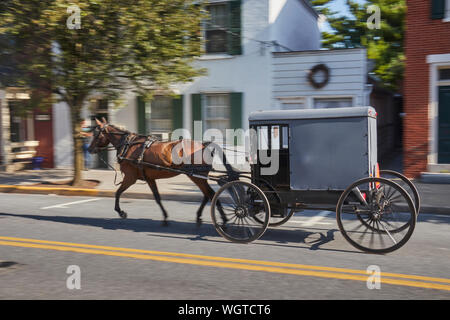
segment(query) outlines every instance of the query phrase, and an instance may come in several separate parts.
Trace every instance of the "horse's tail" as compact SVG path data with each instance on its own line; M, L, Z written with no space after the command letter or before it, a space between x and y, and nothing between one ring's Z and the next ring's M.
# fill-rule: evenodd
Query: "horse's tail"
M228 161L225 153L223 148L222 148L217 144L213 142L209 141L203 143L204 147L206 148L210 146L212 147L211 156L211 158L213 158L217 150L221 155L222 159L222 162L224 166L230 181L238 179L239 173L232 166Z

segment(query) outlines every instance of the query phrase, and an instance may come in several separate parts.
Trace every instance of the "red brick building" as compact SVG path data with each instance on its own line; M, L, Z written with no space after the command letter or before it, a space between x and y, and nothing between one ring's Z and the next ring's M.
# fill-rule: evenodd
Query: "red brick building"
M404 122L404 172L411 177L418 177L422 171L440 172L450 169L450 0L407 0L406 43L406 66L404 88L405 103L404 108L406 115Z

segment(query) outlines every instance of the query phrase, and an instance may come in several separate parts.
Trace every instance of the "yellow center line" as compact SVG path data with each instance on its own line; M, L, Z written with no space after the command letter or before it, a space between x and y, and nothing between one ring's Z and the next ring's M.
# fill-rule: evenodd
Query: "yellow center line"
M302 265L285 263L240 259L203 256L199 255L156 251L113 247L71 243L52 241L6 237L0 237L0 239L8 241L0 241L0 245L73 252L104 255L167 262L204 266L257 271L286 274L338 279L362 281L367 281L368 277L366 271L350 269ZM437 282L450 283L449 279L387 273L382 273L380 282L388 284L444 290L450 291L450 285L436 283L417 281L410 281L411 279L418 280L424 280ZM388 278L390 277L403 278L409 280L396 279Z

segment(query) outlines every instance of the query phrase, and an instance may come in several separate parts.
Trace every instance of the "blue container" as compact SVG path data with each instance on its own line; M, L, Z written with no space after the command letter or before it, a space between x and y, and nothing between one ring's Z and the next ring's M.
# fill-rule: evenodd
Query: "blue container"
M34 157L33 156L32 161L33 170L41 170L41 166L43 161L44 161L44 157Z

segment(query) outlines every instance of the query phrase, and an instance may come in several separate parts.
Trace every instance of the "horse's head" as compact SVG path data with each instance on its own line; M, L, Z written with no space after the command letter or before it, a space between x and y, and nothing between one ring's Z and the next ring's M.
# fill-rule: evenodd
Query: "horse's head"
M106 129L108 125L105 119L103 118L102 117L102 122L97 119L95 119L97 125L94 129L93 134L93 138L89 147L88 148L88 152L92 154L94 153L98 153L101 149L105 148L109 145L111 141L110 141L108 136L106 133Z

